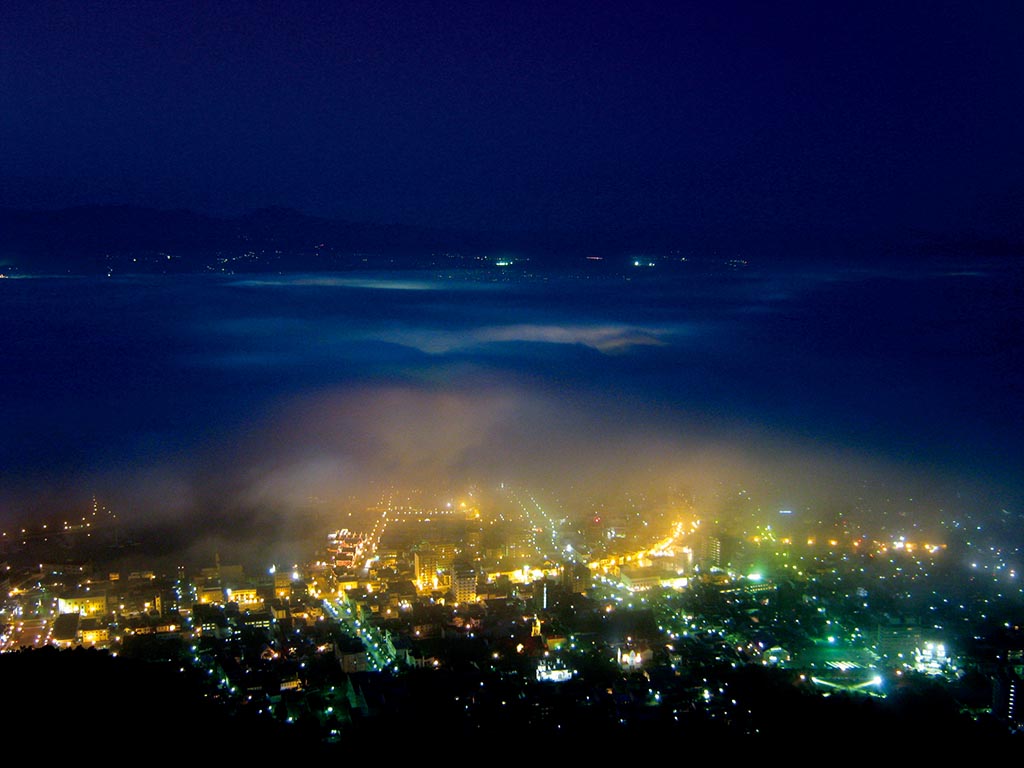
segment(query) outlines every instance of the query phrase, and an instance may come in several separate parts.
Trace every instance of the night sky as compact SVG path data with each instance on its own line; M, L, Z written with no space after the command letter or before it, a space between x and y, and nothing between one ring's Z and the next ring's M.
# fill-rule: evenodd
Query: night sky
M1024 418L1021 245L1024 240L1024 6L1016 2L574 3L10 2L0 12L0 206L24 209L119 203L228 216L271 205L353 221L496 233L553 232L690 246L721 256L690 272L511 280L477 275L239 276L32 278L0 281L0 521L41 518L89 506L93 493L131 521L178 525L179 546L274 541L288 513L312 507L332 510L374 484L399 482L445 489L510 481L550 490L574 512L633 490L689 497L703 515L725 514L744 499L818 520L854 512L890 533L934 531L953 518L1018 519L1023 496Z
M512 3L34 2L10 1L0 17L0 205L27 209L116 202L229 214L274 204L354 220L493 230L621 231L709 239L724 246L801 248L830 254L923 238L1020 240L1024 146L1024 11L1018 2L518 2Z

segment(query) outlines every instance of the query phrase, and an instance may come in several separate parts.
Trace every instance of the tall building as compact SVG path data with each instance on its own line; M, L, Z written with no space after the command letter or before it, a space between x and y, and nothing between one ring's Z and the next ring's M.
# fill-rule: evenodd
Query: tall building
M708 535L703 537L701 544L701 554L700 561L702 566L706 568L711 567L721 567L722 563L722 542L720 537Z
M460 559L453 562L452 567L452 589L457 603L469 603L477 601L477 583L478 573L472 562L464 559Z
M414 553L414 571L417 588L424 592L439 588L440 561L437 552L431 548L424 547Z
M459 544L449 541L433 541L419 544L414 552L414 569L417 586L420 591L428 591L447 588L451 580L451 564L460 552Z
M993 715L1014 727L1020 727L1024 721L1024 679L1012 669L1001 669L993 679L993 692L992 711Z
M575 594L586 594L591 585L591 574L590 570L586 565L579 563L566 563L562 566L561 579L561 585L569 592Z

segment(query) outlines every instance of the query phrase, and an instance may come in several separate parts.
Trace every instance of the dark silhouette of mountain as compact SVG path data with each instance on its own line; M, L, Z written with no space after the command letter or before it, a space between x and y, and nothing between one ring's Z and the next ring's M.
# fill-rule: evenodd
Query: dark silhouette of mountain
M478 233L389 224L355 222L312 216L284 207L263 208L235 217L216 217L185 210L163 210L123 205L108 205L49 210L0 209L0 262L10 270L31 274L59 273L247 271L310 270L371 267L425 266L447 260L478 259L511 251L524 254L577 258L589 248L571 236L540 233Z
M472 231L344 220L308 215L286 207L261 208L235 217L218 217L187 210L163 210L127 205L94 205L52 210L0 209L0 271L27 274L86 274L329 271L337 270L480 266L506 258L530 262L533 268L562 268L586 264L595 270L595 256L612 268L628 267L636 258L642 263L679 263L687 260L746 265L748 256L762 262L782 263L851 262L891 266L915 260L956 262L965 259L1018 259L1024 252L1024 244L973 234L955 237L908 234L906 241L870 242L833 241L826 248L795 233L784 243L736 233L730 241L694 229L686 237L627 228L595 232L545 231Z

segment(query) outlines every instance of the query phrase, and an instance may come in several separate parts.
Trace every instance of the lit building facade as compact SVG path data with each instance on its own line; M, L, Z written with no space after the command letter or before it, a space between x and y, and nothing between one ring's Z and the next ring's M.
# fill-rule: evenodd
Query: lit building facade
M58 598L58 608L60 613L77 613L87 617L100 616L107 614L107 598L104 593L90 593L82 595Z
M453 562L452 571L452 589L457 603L469 603L477 601L477 586L478 574L476 569L471 562L460 560Z

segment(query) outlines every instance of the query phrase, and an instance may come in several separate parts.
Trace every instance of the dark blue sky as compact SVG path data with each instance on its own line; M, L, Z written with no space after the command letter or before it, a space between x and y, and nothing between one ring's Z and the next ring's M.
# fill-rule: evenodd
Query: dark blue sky
M623 3L245 2L9 2L0 19L0 206L49 208L88 203L130 203L228 214L272 204L346 218L482 229L633 231L742 244L866 247L921 238L1022 238L1024 190L1024 7L1018 2L637 2Z

